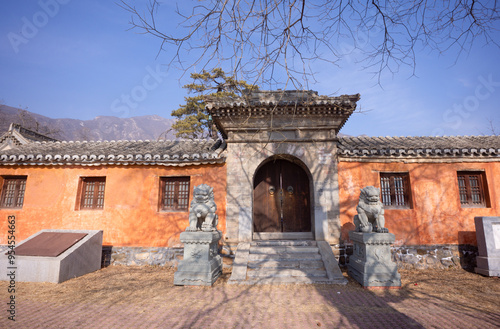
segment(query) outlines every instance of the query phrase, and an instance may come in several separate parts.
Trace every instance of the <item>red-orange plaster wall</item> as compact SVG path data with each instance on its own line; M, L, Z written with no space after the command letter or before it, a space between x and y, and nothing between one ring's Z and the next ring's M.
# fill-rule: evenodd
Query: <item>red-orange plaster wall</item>
M380 188L380 172L408 172L410 181L412 204L412 209L385 209L386 226L390 232L396 235L396 245L467 244L476 244L474 216L500 216L500 162L470 163L399 163L345 162L341 161L338 166L340 209L340 216L342 228L341 240L348 241L348 232L354 230L353 217L357 214L356 207L359 200L360 188L371 185ZM484 171L486 176L490 201L490 208L465 208L460 205L459 197L457 171L470 170Z
M213 165L175 167L153 166L58 167L54 166L32 167L23 166L17 167L0 167L0 176L9 175L26 175L27 179L24 203L22 209L0 209L0 244L7 244L8 226L8 216L15 216L16 220L15 226L17 243L43 229L72 229L103 230L103 244L117 246L180 247L179 235L188 225L188 211L180 212L164 212L158 210L160 176L190 176L190 201L194 185L207 184L213 187L219 220L218 229L225 233L226 207L226 164ZM106 176L104 210L77 210L77 195L80 178L88 176Z

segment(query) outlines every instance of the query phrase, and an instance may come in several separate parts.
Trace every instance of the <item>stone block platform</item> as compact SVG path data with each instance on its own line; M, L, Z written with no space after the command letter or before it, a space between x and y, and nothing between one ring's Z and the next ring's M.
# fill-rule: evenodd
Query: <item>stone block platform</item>
M23 241L18 245L14 251L19 250L19 255L15 255L14 263L9 263L8 257L4 252L0 256L0 267L15 271L16 280L20 282L43 282L60 283L70 279L75 278L100 269L101 267L102 245L103 231L97 230L42 230ZM71 242L61 248L60 240L72 240L63 238L66 233L69 237L80 236L80 238L75 238L75 242ZM7 280L7 270L4 270L0 277L3 280ZM60 241L51 241L55 239Z
M476 233L479 255L476 259L477 263L477 267L475 268L475 272L482 275L500 277L500 217L475 217L475 221Z

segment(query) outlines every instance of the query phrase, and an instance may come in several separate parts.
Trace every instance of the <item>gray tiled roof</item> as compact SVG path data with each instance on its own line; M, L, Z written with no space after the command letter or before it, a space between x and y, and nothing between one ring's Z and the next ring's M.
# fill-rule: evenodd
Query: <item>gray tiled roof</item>
M219 163L225 161L225 156L223 152L225 148L225 143L221 141L208 140L142 141L135 141L59 142L41 142L31 143L8 150L0 152L0 165L12 165L16 164L33 165L98 165L102 164L129 165L134 164L176 166L199 164Z
M339 150L339 155L345 157L500 157L500 136L445 136L443 137L340 137L338 146Z
M20 125L15 123L11 123L8 131L0 136L0 150L7 149L28 143L35 142L55 142L59 140L38 133L34 131L25 128Z
M23 137L32 142L44 142L42 141L51 142L55 142L59 140L39 133L23 127L22 126L18 124L12 123L10 127L9 132L11 132L14 130L18 131Z
M356 109L356 103L360 98L359 94L352 95L330 96L319 95L314 91L304 91L291 90L287 91L255 91L243 96L227 97L220 97L208 96L204 98L207 104L207 108L211 110L224 108L247 107L258 107L295 105L306 106L337 106L346 109Z

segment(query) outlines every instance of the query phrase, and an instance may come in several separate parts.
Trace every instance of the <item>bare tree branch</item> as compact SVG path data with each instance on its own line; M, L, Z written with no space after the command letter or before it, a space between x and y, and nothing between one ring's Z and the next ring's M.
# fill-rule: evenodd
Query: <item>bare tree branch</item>
M431 49L438 52L457 52L458 57L476 42L500 46L493 36L498 30L500 17L496 1L464 0L437 1L369 0L316 1L296 0L210 0L199 2L187 10L177 8L176 14L180 21L177 28L169 28L171 22L165 22L167 15L158 1L151 0L146 8L138 8L123 0L120 5L131 14L131 28L141 33L153 35L161 40L159 52L166 51L170 57L170 64L175 64L187 71L195 67L198 71L215 67L224 67L227 72L239 79L243 79L262 86L282 86L285 80L299 90L307 88L315 73L311 65L316 62L322 62L328 65L340 65L347 56L380 74L386 71L396 74L402 65L415 68L417 51ZM352 51L345 50L347 44Z

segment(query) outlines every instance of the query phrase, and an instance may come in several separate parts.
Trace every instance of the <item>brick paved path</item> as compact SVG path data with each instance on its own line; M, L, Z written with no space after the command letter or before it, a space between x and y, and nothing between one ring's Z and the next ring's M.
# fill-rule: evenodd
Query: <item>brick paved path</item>
M116 304L102 303L91 304L85 303L58 303L54 301L41 302L29 296L17 296L16 323L7 320L6 312L2 312L0 328L202 328L381 328L500 328L500 311L494 314L486 313L463 304L452 303L434 297L422 296L414 299L396 291L387 292L349 289L345 286L306 285L298 286L240 286L224 285L210 288L202 287L173 287L148 300L128 300Z

